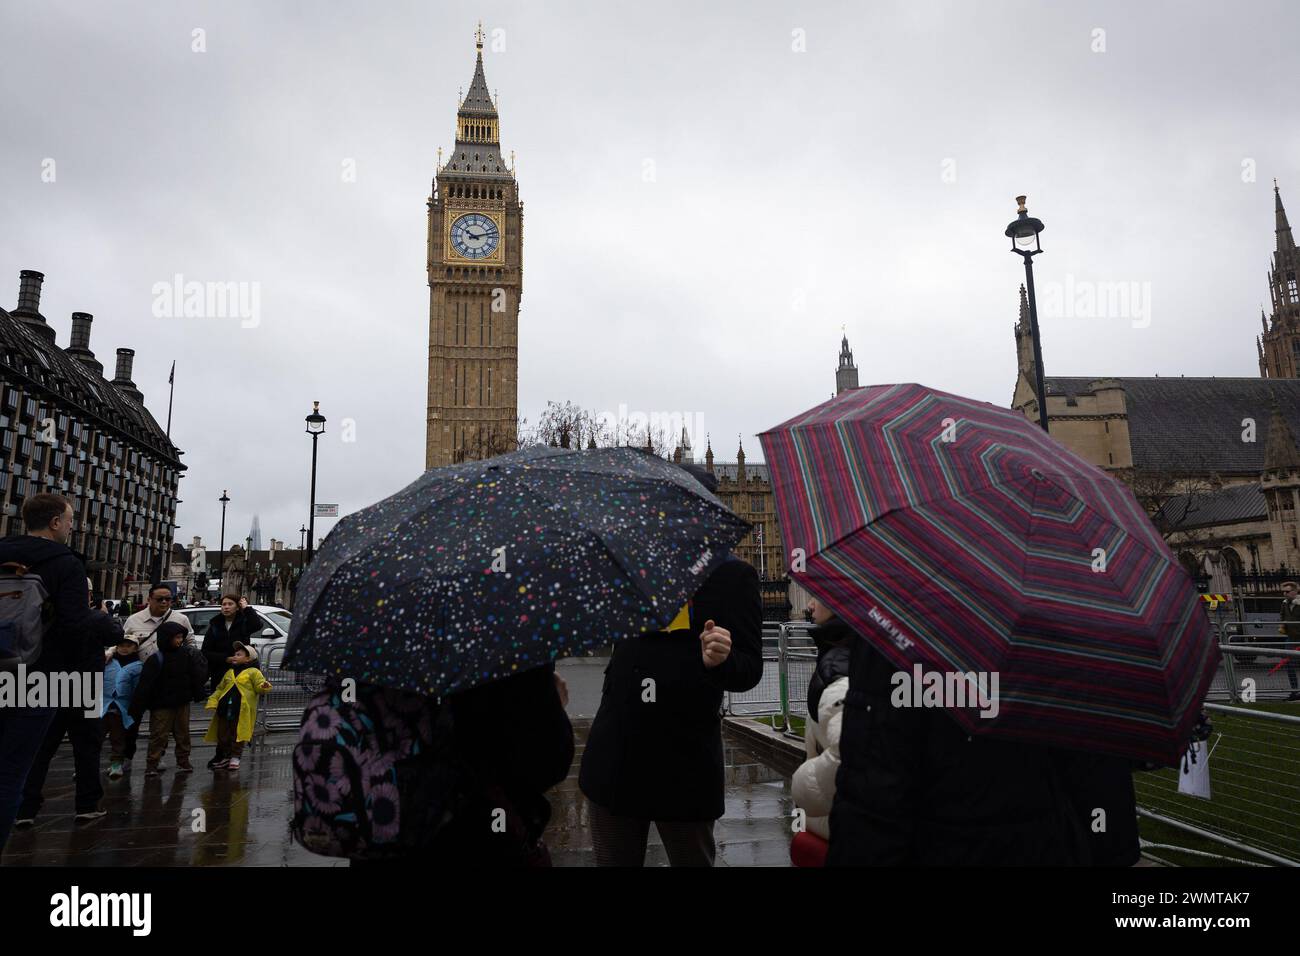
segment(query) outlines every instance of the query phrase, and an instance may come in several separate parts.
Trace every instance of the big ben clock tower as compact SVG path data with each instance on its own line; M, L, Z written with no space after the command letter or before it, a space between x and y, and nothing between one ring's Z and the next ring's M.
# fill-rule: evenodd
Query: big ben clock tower
M483 35L481 24L476 34L477 62L469 90L458 111L454 151L448 161L437 168L429 201L428 278L430 289L426 468L494 455L514 449L517 417L517 332L522 283L522 206L512 168L502 159L498 113L486 86L483 61Z

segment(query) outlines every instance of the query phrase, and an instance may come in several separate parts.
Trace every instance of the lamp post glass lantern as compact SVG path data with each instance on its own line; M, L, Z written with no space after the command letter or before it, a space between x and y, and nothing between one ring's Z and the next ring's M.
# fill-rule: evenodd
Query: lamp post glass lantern
M1004 235L1012 240L1011 251L1023 257L1026 275L1026 286L1035 364L1035 383L1040 425L1045 432L1049 432L1047 397L1045 392L1043 363L1036 305L1036 298L1033 274L1033 257L1042 252L1039 236L1045 227L1041 220L1029 216L1026 205L1026 195L1015 197L1018 204L1017 217L1007 226Z
M314 528L318 440L324 429L326 418L319 413L319 401L313 401L313 412L306 417L306 431L312 438L312 457L309 514L309 521L307 535L307 545L306 562L310 563L314 550Z

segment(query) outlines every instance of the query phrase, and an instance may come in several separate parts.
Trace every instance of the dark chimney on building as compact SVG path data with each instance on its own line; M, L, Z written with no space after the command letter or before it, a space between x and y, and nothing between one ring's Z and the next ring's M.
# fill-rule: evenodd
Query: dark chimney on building
M39 314L39 310L41 290L44 277L43 273L32 270L21 270L20 275L20 286L17 310Z
M47 324L40 312L40 304L41 290L44 277L42 273L31 270L21 270L20 275L20 286L17 306L13 314L30 328L52 342L55 338L55 330Z
M134 350L129 348L117 348L116 353L117 357L115 374L113 384L139 404L143 404L143 394L136 386L132 380Z
M75 312L71 315L72 327L69 350L89 351L90 331L93 315L88 313L80 312Z
M69 355L94 372L96 376L103 376L103 365L95 357L93 352L90 348L90 334L93 315L88 313L76 312L72 314L72 327L70 344L66 350Z

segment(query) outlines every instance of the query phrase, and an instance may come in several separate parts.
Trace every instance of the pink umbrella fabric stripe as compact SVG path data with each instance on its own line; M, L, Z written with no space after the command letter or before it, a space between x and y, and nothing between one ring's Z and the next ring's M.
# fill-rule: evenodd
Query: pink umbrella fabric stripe
M972 733L988 732L1061 746L1171 763L1177 760L1218 662L1217 647L1190 580L1127 488L1064 447L1016 412L916 385L889 385L850 390L760 436L772 478L783 538L789 549L802 549L806 565L793 575L902 669L995 673L999 676L999 709L994 719L981 718L973 709L954 709L951 714Z

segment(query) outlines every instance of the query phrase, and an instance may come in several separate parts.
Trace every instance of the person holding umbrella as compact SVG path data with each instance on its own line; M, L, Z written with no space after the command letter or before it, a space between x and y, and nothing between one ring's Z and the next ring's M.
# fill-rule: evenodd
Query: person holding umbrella
M1218 664L1218 650L1191 581L1128 488L1068 450L1016 412L912 384L871 386L846 392L761 435L785 542L804 556L791 574L863 636L852 649L827 864L921 865L1118 864L1133 860L1131 760L1173 766L1181 757ZM1104 826L1112 839L1089 841L1085 825Z
M339 522L302 578L284 666L327 677L327 685L306 708L294 760L294 838L310 851L368 865L543 865L550 859L539 839L551 812L544 792L567 775L575 750L554 660L620 640L637 642L669 625L694 594L693 628L665 638L692 651L690 673L666 674L659 698L691 720L693 750L708 750L707 724L717 742L718 687L757 682L758 595L752 567L726 560L749 526L679 467L628 448L579 450L534 447L494 458L431 469L404 490ZM752 623L725 600L747 572L752 584ZM750 658L732 649L753 625L753 672L731 661ZM712 711L704 715L681 689L710 688ZM715 577L724 584L718 597L704 597ZM717 804L721 813L721 755L718 743Z
M597 866L643 866L650 823L654 823L673 866L713 866L716 853L713 831L716 819L724 814L724 774L720 713L723 691L740 692L754 687L762 677L761 604L757 573L748 563L729 555L667 628L617 643L607 667L601 702L588 736L578 782L590 805L592 838ZM716 487L715 476L696 466L681 466L711 493Z

